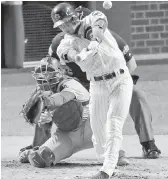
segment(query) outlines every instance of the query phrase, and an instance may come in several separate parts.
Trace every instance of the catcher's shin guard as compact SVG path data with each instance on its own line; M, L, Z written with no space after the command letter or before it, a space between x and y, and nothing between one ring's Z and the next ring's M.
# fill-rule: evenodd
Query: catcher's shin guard
M48 148L48 147L44 146L40 148L36 148L36 150L31 151L28 157L30 164L34 166L39 168L43 168L52 166L55 159L54 153Z

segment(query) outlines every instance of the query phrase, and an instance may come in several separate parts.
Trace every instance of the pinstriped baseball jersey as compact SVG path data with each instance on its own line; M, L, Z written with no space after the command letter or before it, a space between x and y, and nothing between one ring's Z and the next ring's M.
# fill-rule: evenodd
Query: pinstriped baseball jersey
M117 163L118 156L118 152L121 146L122 140L122 130L126 117L127 117L131 99L133 83L125 61L123 53L120 50L116 41L107 28L101 28L106 30L104 30L104 36L106 39L99 44L97 48L97 53L90 55L87 51L83 51L84 48L87 48L91 41L93 36L91 31L93 26L98 25L99 27L99 19L105 21L106 23L104 26L107 26L107 19L103 13L97 11L92 13L84 18L78 31L78 35L65 35L58 48L57 47L57 52L61 62L67 63L70 61L67 57L67 54L73 50L85 56L80 62L76 62L82 70L86 72L88 80L90 80L90 102L89 106L91 127L93 132L93 142L98 158L104 156L103 168L102 166L101 170L111 176L114 170ZM92 80L94 76L100 76L115 71L116 77L111 79L96 81ZM119 73L119 69L124 69L124 74Z
M106 73L110 73L116 69L122 68L126 68L126 63L123 55L119 48L117 43L115 39L106 27L104 34L104 35L106 39L109 43L110 45L106 44L105 42L101 42L98 48L99 53L98 53L92 58L86 58L88 59L78 63L77 63L81 68L81 69L87 73L87 77L89 81L93 76L98 76L102 75ZM60 57L61 63L67 63L66 55L70 49L74 49L78 52L81 52L82 49L87 47L92 39L91 28L98 19L102 19L106 21L107 24L107 21L106 16L102 13L98 11L95 11L83 19L77 35L68 35L66 34L60 44L57 50L58 56Z

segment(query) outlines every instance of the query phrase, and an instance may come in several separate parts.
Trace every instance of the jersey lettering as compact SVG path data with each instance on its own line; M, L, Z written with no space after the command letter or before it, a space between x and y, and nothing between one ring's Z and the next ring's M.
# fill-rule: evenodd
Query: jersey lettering
M61 91L66 88L67 88L67 85L63 84L62 86L61 84L60 91Z

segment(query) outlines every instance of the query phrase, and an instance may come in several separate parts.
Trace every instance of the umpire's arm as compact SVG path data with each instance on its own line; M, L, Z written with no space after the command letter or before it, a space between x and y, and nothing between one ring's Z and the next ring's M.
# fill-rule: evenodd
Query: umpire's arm
M120 50L121 50L123 54L126 61L127 66L130 72L131 75L132 73L135 69L136 69L137 65L134 57L130 50L128 45L126 43L120 36L115 33L116 32L111 31L112 34L115 39L116 40Z

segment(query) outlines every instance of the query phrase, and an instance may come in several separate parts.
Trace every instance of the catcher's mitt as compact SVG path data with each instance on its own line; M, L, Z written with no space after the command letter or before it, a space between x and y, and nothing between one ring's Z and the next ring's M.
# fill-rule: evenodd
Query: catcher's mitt
M39 120L41 113L42 112L44 108L44 104L42 99L40 95L41 95L41 91L39 90L35 90L31 95L28 100L23 106L21 113L22 113L24 118L25 118L26 122L30 123L28 124L33 124L37 123L38 119Z
M75 130L79 125L79 124L82 119L83 107L81 103L75 100L72 100L68 102L56 109L53 114L53 120L52 120L56 125L58 128L59 129L63 131L68 132Z

